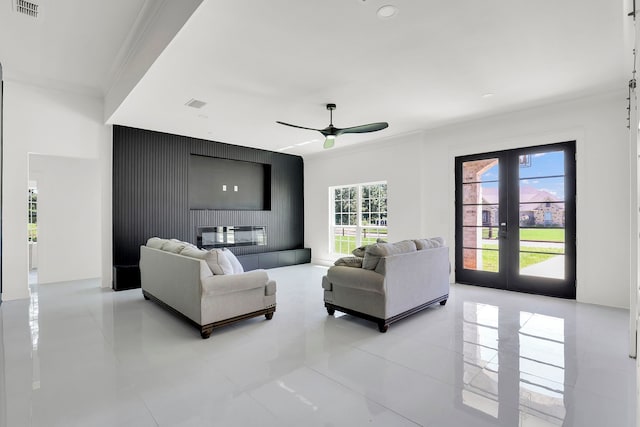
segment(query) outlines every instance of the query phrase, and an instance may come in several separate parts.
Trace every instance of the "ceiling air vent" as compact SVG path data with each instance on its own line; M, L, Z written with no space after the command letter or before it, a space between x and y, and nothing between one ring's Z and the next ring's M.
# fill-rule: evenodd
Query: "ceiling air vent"
M15 11L22 14L35 18L39 17L38 16L38 12L39 4L32 1L20 0L15 0Z
M199 109L206 105L206 102L199 100L195 99L191 99L184 105L194 108Z

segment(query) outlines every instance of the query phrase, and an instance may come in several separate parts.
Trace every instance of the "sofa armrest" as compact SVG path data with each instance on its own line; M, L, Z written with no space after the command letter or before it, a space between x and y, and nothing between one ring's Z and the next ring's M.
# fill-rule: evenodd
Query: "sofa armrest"
M265 270L254 270L248 272L230 275L214 275L202 278L202 290L203 296L214 295L219 295L265 287L269 281L268 275Z
M384 276L372 270L343 266L334 266L329 268L326 276L332 287L339 286L363 290L380 294L385 294L385 286Z
M387 289L387 314L391 316L405 311L415 306L417 301L427 302L441 297L449 293L449 268L448 247L441 247L420 250L416 252L399 255L393 255L386 257L386 274L385 278Z
M277 294L276 293L276 282L273 280L269 280L266 285L265 290L265 296L269 296Z

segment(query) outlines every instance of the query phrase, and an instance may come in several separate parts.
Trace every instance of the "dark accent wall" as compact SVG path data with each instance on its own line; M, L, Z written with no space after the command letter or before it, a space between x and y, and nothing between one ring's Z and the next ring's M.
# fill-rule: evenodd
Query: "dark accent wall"
M262 225L267 226L267 245L239 247L232 249L236 255L242 255L302 248L304 239L303 161L302 157L181 136L114 125L113 133L113 266L133 266L139 263L139 248L150 237L176 238L196 244L196 227L201 226ZM271 210L189 210L189 159L191 154L253 162L271 165Z

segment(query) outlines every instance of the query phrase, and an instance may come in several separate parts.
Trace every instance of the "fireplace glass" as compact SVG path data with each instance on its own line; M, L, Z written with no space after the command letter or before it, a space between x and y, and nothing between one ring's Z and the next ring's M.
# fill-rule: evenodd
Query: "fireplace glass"
M206 249L222 247L244 246L267 245L266 230L266 226L209 226L207 227L198 227L197 234L197 246Z

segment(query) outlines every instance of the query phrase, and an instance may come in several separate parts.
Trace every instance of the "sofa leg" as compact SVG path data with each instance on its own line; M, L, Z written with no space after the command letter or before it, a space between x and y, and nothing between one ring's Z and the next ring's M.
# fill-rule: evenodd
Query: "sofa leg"
M333 316L335 312L335 309L330 307L326 307L328 315L329 315Z
M202 339L208 339L210 336L213 330L213 327L211 326L207 326L209 327L203 327L201 330L201 335Z
M447 299L440 301L440 305L443 306L446 304L447 300Z
M389 325L383 322L379 322L378 325L379 330L382 334L383 333L387 332Z
M265 314L265 318L268 320L271 320L272 319L274 314L273 312L270 312Z

